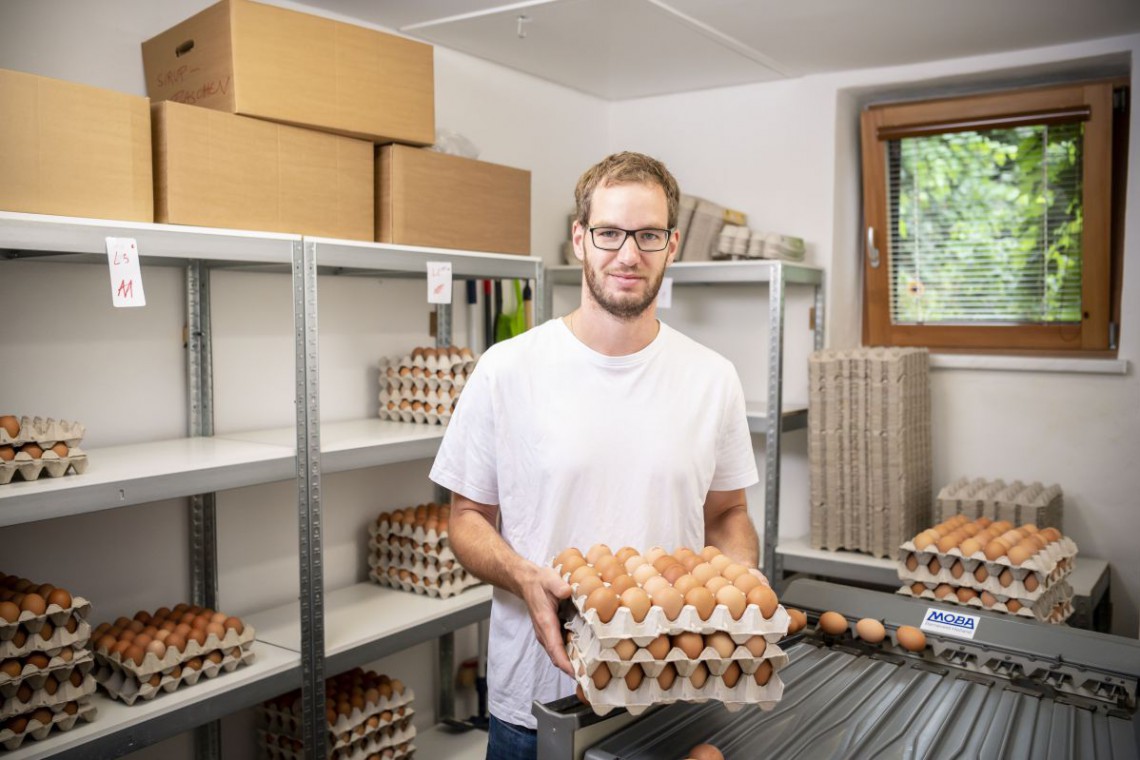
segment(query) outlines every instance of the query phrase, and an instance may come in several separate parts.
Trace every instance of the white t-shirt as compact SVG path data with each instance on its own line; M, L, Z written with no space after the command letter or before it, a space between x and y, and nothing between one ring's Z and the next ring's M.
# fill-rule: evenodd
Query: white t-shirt
M626 545L645 551L657 544L671 551L678 546L704 546L703 506L708 492L740 489L758 482L740 381L729 361L664 324L650 345L632 355L613 357L597 353L579 341L559 318L488 349L465 387L429 476L433 481L476 502L500 505L500 534L518 555L544 565L565 548L577 545L584 553L593 543L607 543L614 551ZM533 728L532 700L550 701L573 693L574 681L553 666L535 636L525 604L514 594L495 588L491 615L488 664L489 709L500 720Z

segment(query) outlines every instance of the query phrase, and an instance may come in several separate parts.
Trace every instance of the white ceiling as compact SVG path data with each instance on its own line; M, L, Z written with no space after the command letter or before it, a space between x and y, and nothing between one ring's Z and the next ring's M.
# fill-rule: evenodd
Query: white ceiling
M612 101L842 70L906 64L1057 44L1140 32L1140 0L531 0L507 4L499 0L300 0L304 4L396 30L407 35L502 64Z

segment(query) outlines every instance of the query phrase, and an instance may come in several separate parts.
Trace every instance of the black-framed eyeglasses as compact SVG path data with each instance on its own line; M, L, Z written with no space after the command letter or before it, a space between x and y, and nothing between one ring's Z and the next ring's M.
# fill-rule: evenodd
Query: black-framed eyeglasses
M639 250L646 253L662 251L667 247L671 234L671 229L647 228L635 230L627 230L620 227L588 227L594 246L600 249L613 251L618 250L624 245L628 237L632 236Z

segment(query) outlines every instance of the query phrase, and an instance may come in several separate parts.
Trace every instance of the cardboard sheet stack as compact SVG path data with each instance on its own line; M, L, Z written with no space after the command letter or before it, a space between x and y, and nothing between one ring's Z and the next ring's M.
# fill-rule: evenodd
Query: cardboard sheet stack
M898 574L902 585L899 594L1018 615L1052 623L1063 623L1072 613L1073 590L1068 581L1078 549L1075 543L1054 527L1039 529L1030 521L1016 528L1008 521L979 517L973 520L964 515L956 515L916 535L897 548Z
M417 733L412 724L414 693L399 680L357 667L327 680L325 705L329 736L327 757L331 760L365 760L372 757L393 760L412 756L416 748L412 743ZM263 703L258 709L259 738L262 757L272 760L301 760L310 756L305 753L302 738L302 697L299 689Z
M96 717L96 710L89 700L97 687L92 672L94 662L90 646L91 629L87 620L90 610L90 602L47 584L34 584L26 579L0 573L0 747L10 751L17 749L26 740L43 740L54 730L65 731L72 729L80 719L88 723Z
M450 346L437 348L416 347L407 357L380 358L379 418L388 420L446 425L449 421L462 389L475 366L477 359L470 349Z
M811 545L815 549L863 551L879 557L891 557L900 543L929 523L932 469L928 356L926 349L896 348L869 348L815 352L809 360L809 454L811 469Z
M451 550L448 535L449 506L444 505L424 504L411 508L381 513L369 527L369 576L374 582L394 588L441 598L453 596L481 582L463 568Z
M992 481L980 478L971 480L963 477L944 487L937 496L936 519L946 521L958 513L971 518L986 517L992 520L1005 520L1017 525L1029 523L1039 528L1053 527L1060 530L1063 526L1063 496L1061 486L1055 485L1045 486L1037 481L1028 485L1016 480L1009 484L1000 479Z

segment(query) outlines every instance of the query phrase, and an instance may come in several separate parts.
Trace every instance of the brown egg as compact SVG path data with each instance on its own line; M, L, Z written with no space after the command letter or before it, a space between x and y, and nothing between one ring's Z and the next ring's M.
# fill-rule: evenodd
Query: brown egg
M977 596L977 592L973 589L964 587L959 587L956 592L956 595L960 603L965 604Z
M702 662L693 670L689 677L690 681L694 688L701 689L708 679L709 673L707 666Z
M694 632L684 632L679 634L674 635L671 640L672 646L682 651L687 658L691 660L696 659L705 648L704 642L704 638L701 634Z
M41 708L34 711L31 715L31 721L38 721L41 725L46 726L52 723L53 717L51 710L47 708Z
M223 625L226 630L232 630L240 636L244 631L244 624L237 616L232 616L225 619Z
M596 590L589 595L584 606L585 610L595 609L599 619L603 623L608 623L612 618L619 606L619 599L617 594L609 588L603 587Z
M152 637L144 633L140 633L133 638L132 641L134 645L145 648L151 641Z
M1026 590L1033 593L1039 586L1040 582L1036 573L1029 573L1023 580L1023 584Z
M634 571L631 576L635 582L644 587L647 582L655 577L660 579L660 573L651 565L647 563L639 566ZM661 578L662 581L667 583L664 578Z
M937 541L939 540L940 536L935 532L931 530L927 530L917 535L913 540L916 549L920 551L925 550Z
M672 687L676 679L677 673L675 667L671 662L665 665L657 678L658 685L661 689L667 691Z
M2 601L0 604L0 620L10 623L15 623L19 619L20 611L19 606L9 601Z
M64 589L56 588L49 593L46 599L48 606L53 604L63 609L69 609L72 604L72 597L70 593Z
M748 592L746 596L747 603L757 605L763 618L770 619L775 613L779 603L777 596L768 585L759 585Z
M756 684L762 687L767 685L773 673L773 667L770 659L764 659L753 674Z
M733 688L738 681L742 673L740 665L736 662L732 662L721 675L721 677L726 687Z
M1001 572L998 579L1001 586L1006 587L1010 586L1014 580L1012 572L1008 567Z
M568 581L571 586L575 585L579 583L586 577L598 577L597 569L589 565L582 565L571 573Z
M943 599L954 594L954 587L949 584L944 583L937 586L934 591L935 597L938 599Z
M679 560L685 569L689 573L697 566L705 563L705 559L699 554L686 555L683 559Z
M6 675L10 678L18 678L23 670L22 665L20 661L16 659L8 659L0 662L0 673Z
M759 586L763 585L763 581L755 575L750 572L739 575L733 582L733 585L747 595L750 591Z
M132 645L132 641L128 639L119 639L112 647L109 654L113 655L117 654L121 657L125 657L125 655Z
M224 613L219 611L214 611L210 617L210 622L224 624L228 616Z
M614 553L615 559L624 565L628 562L629 559L636 556L642 559L639 550L629 546L624 546ZM638 561L633 567L639 566L642 562ZM627 572L633 573L632 571L627 565Z
M712 578L703 585L715 596L720 589L730 585L728 580L719 575Z
M667 620L672 621L676 620L680 613L684 605L684 598L678 590L669 586L665 586L651 594L651 600L653 604L661 608Z
M876 644L881 642L885 637L885 628L882 623L878 620L870 618L862 618L855 624L855 631L859 638L869 643Z
M723 554L717 554L707 561L718 573L722 573L729 566L734 564L731 558Z
M617 642L614 647L615 654L623 661L628 661L636 652L638 647L632 639L622 639Z
M624 567L609 555L607 555L597 565L601 578L608 583L612 583L615 578L625 575Z
M205 630L200 628L194 628L187 637L188 641L194 641L200 646L204 646L207 639L207 635Z
M688 574L685 567L678 562L667 567L662 573L662 577L672 584L676 585L679 579L686 577L692 578ZM696 583L695 578L692 583Z
M1027 546L1024 544L1019 544L1008 551L1008 555L1010 562L1014 565L1018 566L1022 564L1038 552L1035 545Z
M597 565L600 558L604 556L612 556L612 551L607 545L599 543L592 546L587 552L585 556L586 560L591 564Z
M668 636L663 634L659 636L646 645L645 649L654 660L663 660L667 655L671 648L671 643Z
M956 561L951 565L950 570L951 576L956 579L960 579L965 571L965 567L961 561Z
M644 672L640 665L634 664L627 673L624 679L627 687L631 691L635 691L642 683L644 676Z
M907 570L912 572L916 571L918 565L918 561L916 555L912 553L909 553L906 558L905 563L904 563Z
M946 553L956 546L965 537L956 531L955 531L945 536L941 537L936 543L938 550L942 553Z
M1018 612L1023 606L1019 600L1015 599L1011 599L1006 602L1007 610L1012 613Z
M722 659L731 657L736 648L736 646L729 634L723 631L716 631L705 636L705 646L713 648Z
M718 748L711 744L703 743L691 748L685 756L687 760L724 760L724 757Z
M664 555L652 561L652 566L664 575L666 571L669 567L675 566L684 567L677 559L668 555Z
M1007 550L1007 546L998 539L994 539L985 546L984 552L987 559L992 561L997 559L1005 554Z
M206 659L215 664L220 664L223 660L223 653L219 650L214 650L207 655Z
M34 615L42 615L46 610L46 600L39 594L34 592L26 594L20 604L20 610L29 612Z
M201 657L195 657L188 660L182 665L185 670L197 671L202 669L203 662Z
M29 442L20 447L20 452L26 453L34 459L37 460L42 459L43 453L43 449L36 443Z
M919 652L926 648L926 639L924 633L919 629L912 626L904 625L898 628L896 632L896 636L899 643L903 648L913 652Z
M612 578L610 582L611 589L619 596L629 589L638 587L636 583L629 575L622 573Z
M185 652L187 645L187 641L184 635L173 631L167 638L165 642L168 649L172 649L176 652Z
M690 574L683 574L673 582L673 586L677 591L683 595L687 594L692 589L702 585Z
M807 621L805 613L799 609L791 608L786 609L790 619L788 630L789 635L795 634L806 627Z
M747 602L746 595L739 589L732 585L725 585L716 591L715 598L717 604L724 605L728 611L729 615L735 620L740 620L747 606Z
M647 579L641 586L651 597L659 590L665 588L672 588L671 584L663 576L657 575Z
M578 596L587 596L597 589L605 587L604 583L599 576L588 576L577 585L574 593Z
M981 591L980 598L984 607L989 608L993 607L997 601L994 595L987 591Z
M848 624L846 619L842 614L832 611L828 611L821 614L818 623L819 629L828 634L835 636L847 632Z
M685 595L685 604L693 606L698 617L702 620L708 620L712 613L715 607L715 599L712 593L706 588L702 586L696 586Z
M586 565L586 561L581 557L576 555L571 555L563 559L559 566L559 574L563 576L572 573L579 568Z
M705 562L694 567L690 574L702 585L706 584L709 580L718 575L718 572L709 563Z
M917 597L924 593L926 589L926 585L920 582L916 582L911 585L911 590L913 595Z
M937 575L941 571L942 567L940 562L937 557L933 557L928 564L928 568L929 572L933 575Z
M960 551L964 556L971 557L982 550L982 546L977 539L971 537L963 541L959 546Z
M116 644L116 639L113 635L105 634L97 640L96 651L105 654L109 653L110 649Z
M989 573L985 565L979 565L975 570L973 574L976 580L981 583L985 581L989 577Z
M145 648L133 644L125 651L124 661L130 661L137 665L141 665L146 653Z
M983 516L976 518L975 523L982 527L984 529L992 524L992 520L990 518Z
M706 545L699 553L700 555L706 562L719 555L722 553L717 547L710 545Z
M212 635L220 639L224 638L226 630L221 623L211 622L207 624L205 629L208 636Z
M661 557L668 554L664 548L660 546L654 546L644 553L646 560L651 564Z
M639 623L643 621L648 613L651 605L651 601L649 595L642 589L634 586L625 590L621 595L621 606L628 608L635 622Z
M603 689L608 685L612 678L612 674L607 666L603 664L597 667L591 676L594 686L599 690Z
M157 657L161 659L164 657L166 650L166 645L160 640L155 639L149 642L146 647L147 652L153 653Z
M1060 531L1053 527L1048 527L1039 531L1041 536L1050 543L1058 541L1063 537Z

